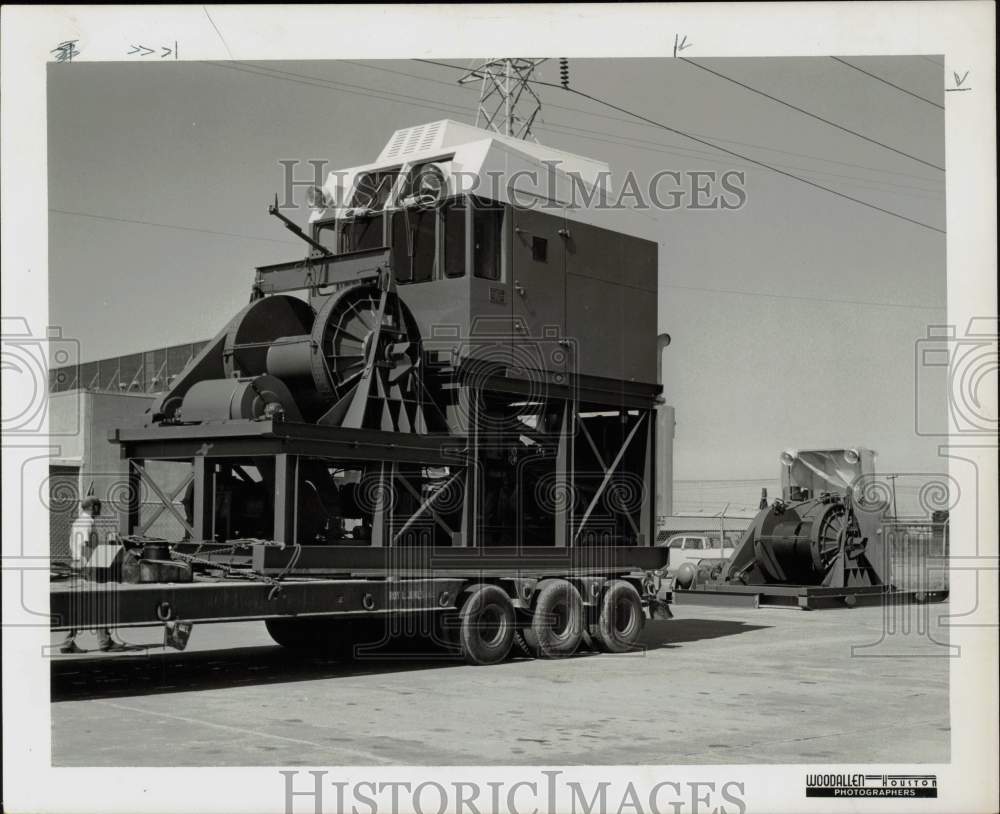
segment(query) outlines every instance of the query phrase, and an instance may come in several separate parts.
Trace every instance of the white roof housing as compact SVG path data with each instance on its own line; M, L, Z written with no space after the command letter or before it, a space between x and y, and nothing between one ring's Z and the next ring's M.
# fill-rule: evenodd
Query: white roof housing
M613 208L614 197L609 164L593 159L446 119L396 130L374 163L331 173L323 187L330 200L349 202L351 190L362 175L373 170L402 167L402 178L411 166L431 161L439 164L447 180L449 195L476 194L491 200L521 206L543 205L564 209L567 218L659 242L658 220L653 212ZM327 212L314 214L313 220L331 215Z

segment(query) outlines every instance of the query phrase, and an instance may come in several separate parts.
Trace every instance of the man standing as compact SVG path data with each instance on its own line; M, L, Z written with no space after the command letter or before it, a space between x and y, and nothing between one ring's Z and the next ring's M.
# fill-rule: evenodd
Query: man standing
M71 527L69 548L71 556L71 567L77 571L82 571L93 551L100 542L95 518L100 516L102 505L100 500L93 496L88 496L81 503L81 513L74 521ZM105 627L98 630L99 649L104 652L123 650L125 645L112 639L109 629ZM85 652L75 642L77 631L71 628L60 647L60 652L68 654Z

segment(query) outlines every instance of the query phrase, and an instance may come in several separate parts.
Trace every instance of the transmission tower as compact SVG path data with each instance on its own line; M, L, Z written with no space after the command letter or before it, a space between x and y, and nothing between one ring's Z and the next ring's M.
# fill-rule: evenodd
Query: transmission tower
M541 108L541 101L530 86L532 72L547 59L504 58L490 59L475 67L459 80L459 84L469 84L475 81L481 81L481 91L476 120L476 126L520 139L534 138L531 128Z

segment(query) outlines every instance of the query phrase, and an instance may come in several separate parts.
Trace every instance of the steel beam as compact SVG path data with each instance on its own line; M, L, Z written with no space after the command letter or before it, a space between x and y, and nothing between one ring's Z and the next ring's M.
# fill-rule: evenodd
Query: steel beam
M172 497L166 494L145 470L142 464L139 460L134 459L130 461L130 467L137 472L140 478L157 496L161 502L161 505L173 515L187 532L195 537L195 529L177 509L172 502Z
M275 455L274 500L274 540L278 542L291 543L296 542L296 524L297 490L298 481L297 474L298 457L285 454Z
M610 479L618 467L637 431L647 418L649 413L641 413L627 436L613 461L606 469L601 483L585 512L584 516L574 535L574 542L578 537L586 525L597 503L601 497Z
M473 575L485 570L515 570L527 573L569 573L580 569L622 571L659 569L666 565L668 550L661 547L631 546L554 548L550 547L525 548L507 547L474 548L468 547L432 547L416 546L406 548L408 569L427 572L447 571ZM298 575L332 573L377 572L391 574L397 549L393 547L345 546L317 546L301 546L295 567L289 573ZM280 574L288 565L294 551L273 546L255 545L253 549L253 569L265 574Z
M195 541L212 540L214 532L214 463L210 462L205 456L195 456L193 460L194 490L193 513L193 527L188 526L190 535Z
M374 580L313 580L283 581L276 592L273 584L260 581L213 580L182 584L139 584L97 583L81 580L54 586L50 593L51 628L56 630L153 625L166 621L203 622L220 622L283 617L310 617L335 615L339 618L380 616L391 613L434 612L454 607L463 582L460 578L444 577L391 582Z
M257 267L255 288L263 294L268 294L325 287L336 285L356 284L364 279L376 278L382 269L390 268L390 251L385 248L374 249L322 257L309 257L305 259Z

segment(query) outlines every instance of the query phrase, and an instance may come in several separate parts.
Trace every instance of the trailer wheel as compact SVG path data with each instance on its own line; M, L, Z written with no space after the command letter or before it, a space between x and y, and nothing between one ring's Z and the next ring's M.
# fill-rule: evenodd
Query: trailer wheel
M636 645L644 625L644 616L641 597L633 585L623 580L614 580L606 587L601 600L597 623L592 628L592 634L596 644L604 653L621 653L631 651Z
M269 634L276 643L290 650L313 653L339 660L350 661L354 659L356 645L379 641L378 632L368 619L347 620L337 619L267 619L265 623Z
M467 663L478 665L491 665L505 660L512 647L514 636L514 610L512 602L506 592L497 586L485 584L474 588L460 610L459 616L458 635L461 654Z
M283 619L265 619L266 629L273 640L282 647L294 650L305 650L317 648L320 644L316 629L311 620Z
M583 603L577 588L565 580L553 579L544 581L537 593L531 625L524 630L524 636L530 648L537 656L547 658L558 658L572 655L578 648L582 639L584 624L584 612Z

